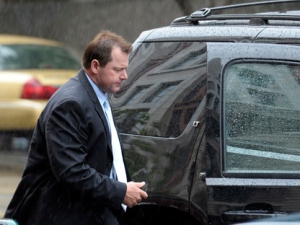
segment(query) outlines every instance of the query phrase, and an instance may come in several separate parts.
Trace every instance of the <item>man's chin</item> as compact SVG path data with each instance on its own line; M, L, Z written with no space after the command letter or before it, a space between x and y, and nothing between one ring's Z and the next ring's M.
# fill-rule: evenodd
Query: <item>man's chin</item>
M117 87L116 86L113 90L113 93L115 93L119 91L120 91L120 86Z
M113 89L106 93L112 94L117 92L120 91L120 88L117 88Z

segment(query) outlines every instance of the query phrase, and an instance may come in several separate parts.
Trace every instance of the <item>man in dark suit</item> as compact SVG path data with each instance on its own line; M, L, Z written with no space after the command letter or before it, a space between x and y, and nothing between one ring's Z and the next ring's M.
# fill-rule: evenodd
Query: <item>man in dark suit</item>
M85 50L82 61L83 67L75 77L59 88L49 101L39 118L32 139L25 169L20 183L5 213L5 218L13 218L21 225L92 225L96 224L115 225L120 224L120 219L127 207L133 207L144 198L147 198L147 193L142 190L145 182L128 182L130 178L125 166L118 138L113 142L111 133L114 126L105 113L103 106L110 103L106 99L108 93L114 93L118 91L123 80L128 79L126 69L128 65L128 56L131 51L131 44L118 35L108 31L102 31L90 43ZM122 159L117 162L113 159ZM113 147L117 144L117 148Z

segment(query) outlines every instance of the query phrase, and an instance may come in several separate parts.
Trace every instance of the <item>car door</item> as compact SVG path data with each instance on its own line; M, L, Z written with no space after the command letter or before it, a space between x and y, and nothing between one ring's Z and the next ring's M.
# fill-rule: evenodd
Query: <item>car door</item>
M260 218L278 216L300 211L300 89L300 46L250 43L208 43L208 55L207 121L205 146L207 155L207 166L206 171L197 171L199 176L199 183L206 182L207 188L207 215L211 224L230 224Z

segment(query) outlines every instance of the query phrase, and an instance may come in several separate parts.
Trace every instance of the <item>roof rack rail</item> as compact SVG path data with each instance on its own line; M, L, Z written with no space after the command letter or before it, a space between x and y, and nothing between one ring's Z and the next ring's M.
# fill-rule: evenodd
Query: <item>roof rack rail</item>
M294 15L292 16L284 15L280 15L254 14L230 14L212 15L212 12L220 10L237 8L255 6L261 5L276 4L289 3L300 2L300 0L274 0L270 1L266 1L258 2L246 3L231 5L221 6L210 8L203 8L199 10L195 11L195 12L188 16L179 18L174 20L172 23L173 24L188 22L193 24L197 24L199 20L217 20L240 19L248 19L257 18L261 19L265 21L270 20L291 20L300 21L300 17Z

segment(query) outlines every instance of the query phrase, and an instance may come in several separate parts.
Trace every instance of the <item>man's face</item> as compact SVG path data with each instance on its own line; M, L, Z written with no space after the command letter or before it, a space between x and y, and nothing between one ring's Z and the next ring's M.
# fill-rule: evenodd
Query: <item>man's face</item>
M111 55L112 57L112 61L108 62L105 67L101 67L100 64L97 68L98 73L95 79L96 83L101 89L103 91L107 93L114 93L119 91L122 81L128 79L128 76L126 70L128 66L129 61L128 56L128 54L123 52L122 51L119 47L113 47Z

